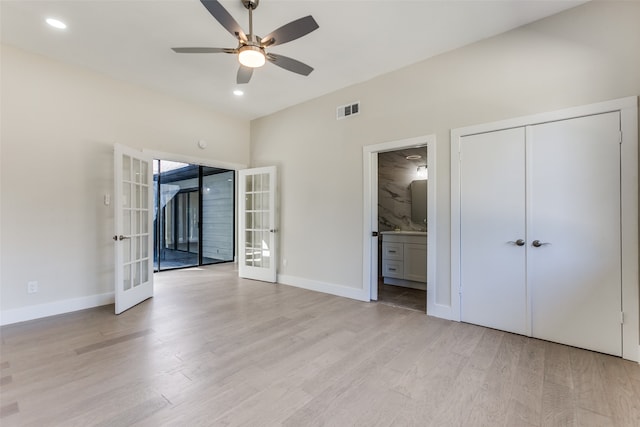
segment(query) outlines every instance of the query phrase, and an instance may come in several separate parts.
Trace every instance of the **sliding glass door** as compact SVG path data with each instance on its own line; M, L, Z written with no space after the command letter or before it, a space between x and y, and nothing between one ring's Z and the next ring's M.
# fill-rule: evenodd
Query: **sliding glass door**
M160 160L154 160L154 192L155 196L154 235L154 267L155 271L234 261L234 187L234 171L183 163Z
M225 171L221 172L218 168L202 167L202 214L201 218L202 230L202 264L209 264L234 260L234 208L235 204L234 195L234 171Z

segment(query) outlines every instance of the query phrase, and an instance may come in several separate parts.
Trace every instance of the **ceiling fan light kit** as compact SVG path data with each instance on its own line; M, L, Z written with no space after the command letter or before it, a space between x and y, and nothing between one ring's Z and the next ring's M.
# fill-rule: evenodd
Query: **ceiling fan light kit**
M244 84L249 82L253 73L253 69L261 67L268 61L284 69L307 77L314 70L310 66L294 59L284 56L265 52L267 48L289 42L304 36L320 27L311 15L293 21L278 28L263 38L253 35L253 11L259 6L259 0L240 0L249 13L249 35L245 33L237 22L217 0L200 0L203 5L220 24L238 40L238 48L190 47L171 48L175 53L222 53L237 54L240 65L237 74L237 84Z
M247 67L254 68L258 68L264 65L266 61L265 55L262 49L258 46L246 45L239 48L238 58L240 63L241 64Z

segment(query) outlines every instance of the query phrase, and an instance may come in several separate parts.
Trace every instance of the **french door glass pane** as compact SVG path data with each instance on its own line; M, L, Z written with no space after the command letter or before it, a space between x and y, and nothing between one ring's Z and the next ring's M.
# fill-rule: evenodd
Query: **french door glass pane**
M123 210L123 231L124 235L130 235L131 233L131 211L127 209Z
M124 182L123 185L123 208L127 208L131 206L131 184L128 182Z
M123 179L125 181L131 181L131 159L129 156L125 155L124 154L123 159L122 165Z
M131 266L132 265L128 264L123 266L123 289L128 291L131 287Z

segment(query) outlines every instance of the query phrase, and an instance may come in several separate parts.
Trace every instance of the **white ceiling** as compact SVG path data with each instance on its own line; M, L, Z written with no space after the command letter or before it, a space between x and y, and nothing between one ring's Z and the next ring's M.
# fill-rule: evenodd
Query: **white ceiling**
M316 68L309 77L303 77L270 64L256 70L250 83L242 87L246 93L242 98L233 95L238 64L235 56L224 54L176 54L169 48L189 46L236 47L236 41L209 13L198 0L50 0L42 1L20 0L1 0L1 42L59 60L89 68L121 80L148 87L203 104L233 116L253 119L403 67L559 12L585 2L581 0L446 0L394 1L372 0L262 0L254 14L254 32L262 36L290 21L311 14L319 24L319 29L300 39L271 48L272 52L295 58ZM248 14L239 0L222 0L222 4L248 32ZM56 30L43 23L46 17L56 17L68 25L67 30Z

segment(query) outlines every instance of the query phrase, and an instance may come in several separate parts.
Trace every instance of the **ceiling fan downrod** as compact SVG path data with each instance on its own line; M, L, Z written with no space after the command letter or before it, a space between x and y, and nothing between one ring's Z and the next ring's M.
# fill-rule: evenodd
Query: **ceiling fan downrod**
M258 7L259 0L241 0L244 7L248 9L249 13L249 40L252 41L254 40L253 31L253 20L252 13L254 9Z

